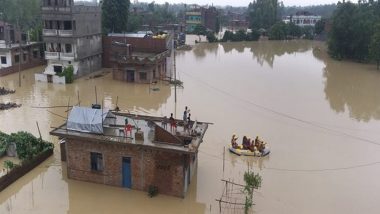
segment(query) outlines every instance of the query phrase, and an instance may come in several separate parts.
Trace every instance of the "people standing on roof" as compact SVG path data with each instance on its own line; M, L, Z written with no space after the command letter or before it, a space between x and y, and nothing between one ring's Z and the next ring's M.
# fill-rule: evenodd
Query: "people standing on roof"
M173 116L173 113L171 113L171 115L169 119L171 131L172 132L176 130L176 122Z
M164 116L162 123L162 126L166 131L167 127L168 120L167 116Z
M128 118L125 118L125 128L124 126L125 137L128 137L128 133L129 131L131 138L132 136L132 126L130 123L129 125Z

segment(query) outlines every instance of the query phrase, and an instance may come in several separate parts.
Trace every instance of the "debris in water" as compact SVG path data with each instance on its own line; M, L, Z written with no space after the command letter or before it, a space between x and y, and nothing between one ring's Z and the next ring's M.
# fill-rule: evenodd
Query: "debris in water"
M10 90L3 87L0 87L0 95L4 95L11 94L15 93L15 90Z
M0 110L6 110L14 108L18 108L21 107L21 104L12 103L8 102L9 103L0 103Z

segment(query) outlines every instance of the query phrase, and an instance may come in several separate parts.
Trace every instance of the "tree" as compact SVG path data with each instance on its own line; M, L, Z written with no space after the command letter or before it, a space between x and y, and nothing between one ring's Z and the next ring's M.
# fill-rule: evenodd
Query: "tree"
M324 32L326 22L325 19L322 19L318 21L317 22L315 25L315 32L318 36L319 35L323 32Z
M277 16L278 0L257 0L249 4L248 8L249 16L250 27L253 29L259 29L261 28L268 29L273 25L276 23L278 17Z
M127 31L128 16L129 12L130 1L128 0L104 0L102 6L102 23L103 33L107 34L108 33L113 32L118 33L122 33Z
M350 2L339 3L337 8L332 18L332 28L329 35L328 46L329 52L332 57L340 59L352 59L360 61L367 61L369 58L369 47L373 33L373 26L379 22L380 11L379 2L371 1L360 1L359 4L354 4Z
M270 28L269 35L269 39L272 40L285 40L287 37L288 33L288 29L287 24L286 24L283 22L278 22Z
M379 71L380 63L380 24L377 24L375 28L374 34L373 34L370 45L369 50L371 58L377 62L377 68Z
M200 24L199 24L197 25L196 25L193 31L194 34L199 35L206 35L207 31L206 27Z
M208 42L213 43L218 41L218 40L213 32L207 32L206 39L207 37Z
M260 175L250 171L248 171L244 173L244 182L245 180L244 193L246 194L245 201L244 213L246 213L247 214L250 208L252 207L253 203L253 192L261 187L262 179Z

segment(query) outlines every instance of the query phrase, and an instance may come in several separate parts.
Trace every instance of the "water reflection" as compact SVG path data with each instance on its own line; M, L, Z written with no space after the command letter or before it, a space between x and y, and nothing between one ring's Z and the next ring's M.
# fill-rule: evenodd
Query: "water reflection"
M312 48L312 43L309 41L271 41L249 42L238 42L216 43L210 43L212 44L205 43L194 46L193 52L197 59L201 59L205 57L209 54L217 55L218 51L222 51L225 53L229 53L233 51L237 51L239 53L244 53L246 48L252 53L252 57L262 66L266 63L272 68L276 57L280 57L286 54L304 53Z
M338 113L343 113L348 111L351 118L361 121L367 122L371 120L371 119L380 120L380 77L379 72L375 70L375 66L371 65L366 65L350 62L337 61L330 59L326 53L319 48L315 48L313 51L313 55L325 63L325 67L323 73L325 80L324 84L325 84L324 92L331 108Z

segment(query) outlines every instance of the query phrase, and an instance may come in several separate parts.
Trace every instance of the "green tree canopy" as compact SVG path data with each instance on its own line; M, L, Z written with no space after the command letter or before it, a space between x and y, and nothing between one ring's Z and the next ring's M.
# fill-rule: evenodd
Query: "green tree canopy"
M248 5L249 17L250 27L253 29L259 29L261 28L268 29L273 25L275 24L278 19L277 12L278 4L278 0L256 0L251 3Z
M379 23L380 11L379 1L370 0L372 1L361 1L357 4L349 2L340 3L332 18L332 28L329 37L328 45L330 56L340 59L352 59L360 61L365 61L369 60L369 47L373 33L373 27L377 23Z
M370 57L377 62L377 68L379 71L380 63L380 23L378 23L375 28L374 33L371 40L369 51L370 53Z
M128 16L129 12L130 1L128 0L103 0L102 9L102 23L103 33L108 33L113 32L118 33L122 33L127 31Z

